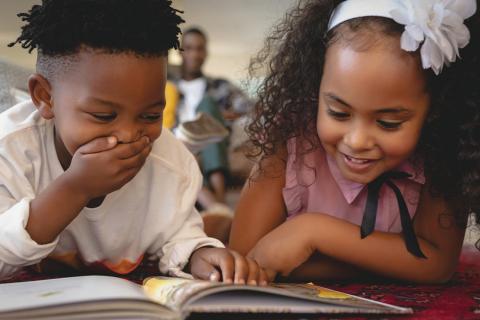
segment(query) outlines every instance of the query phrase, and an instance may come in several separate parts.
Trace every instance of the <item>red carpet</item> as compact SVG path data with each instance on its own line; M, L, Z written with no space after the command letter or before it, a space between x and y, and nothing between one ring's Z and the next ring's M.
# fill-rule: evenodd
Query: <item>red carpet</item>
M367 298L404 307L411 307L414 311L413 315L393 317L396 319L429 319L433 320L444 319L480 319L480 252L474 248L470 248L463 251L458 269L452 280L444 285L416 285L380 282L379 283L343 284L336 283L325 285L330 288ZM133 272L125 277L136 282L141 282L145 277L156 274L156 265L150 262L145 262ZM30 269L26 269L7 282L37 280L53 277L38 273ZM362 317L348 317L348 319L365 319ZM67 276L63 273L56 276Z
M463 250L458 270L451 281L444 285L417 285L395 284L338 284L328 285L330 288L367 298L404 307L411 307L414 311L413 315L397 317L394 319L429 319L433 320L444 319L480 319L480 253L475 247Z

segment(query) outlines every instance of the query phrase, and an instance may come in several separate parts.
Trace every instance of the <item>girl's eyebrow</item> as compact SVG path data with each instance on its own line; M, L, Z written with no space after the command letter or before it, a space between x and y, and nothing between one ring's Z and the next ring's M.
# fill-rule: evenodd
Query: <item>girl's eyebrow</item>
M352 106L334 94L330 92L327 92L323 95L325 95L325 97L335 101L349 108L352 108Z
M412 111L406 108L399 106L395 107L388 107L377 110L375 110L375 113L380 114L394 114L407 113L411 113ZM351 109L352 109L352 106L343 100L341 98L330 92L328 92L324 94L326 98L328 98L337 102Z
M412 111L408 109L401 107L394 107L392 108L386 108L374 111L376 112L374 113L389 114L408 114L412 113Z

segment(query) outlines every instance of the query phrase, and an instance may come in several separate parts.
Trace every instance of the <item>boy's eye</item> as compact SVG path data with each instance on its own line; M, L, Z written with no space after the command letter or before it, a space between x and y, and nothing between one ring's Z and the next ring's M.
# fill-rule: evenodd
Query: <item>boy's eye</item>
M162 113L148 113L150 114L145 114L141 115L141 117L142 119L150 122L154 122L160 120L161 116L162 118Z
M334 118L341 120L345 120L349 118L350 117L349 113L336 111L330 108L327 108L327 114L333 117Z
M401 124L402 126L403 121L393 121L377 120L377 122L380 126L381 127L388 130L392 130L400 128Z
M116 113L91 113L92 116L98 120L107 122L110 121L114 120L116 117L117 116Z

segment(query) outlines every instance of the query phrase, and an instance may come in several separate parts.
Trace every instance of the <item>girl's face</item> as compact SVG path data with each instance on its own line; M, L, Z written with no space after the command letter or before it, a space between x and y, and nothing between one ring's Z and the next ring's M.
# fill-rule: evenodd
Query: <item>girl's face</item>
M390 45L376 45L369 49L361 51L339 43L332 45L327 51L324 70L319 93L319 104L317 120L317 132L320 140L327 153L333 157L344 177L357 183L369 183L384 172L394 169L411 156L415 149L427 114L430 100L426 88L425 76L421 66L419 57L404 53L399 46L399 40L393 38Z

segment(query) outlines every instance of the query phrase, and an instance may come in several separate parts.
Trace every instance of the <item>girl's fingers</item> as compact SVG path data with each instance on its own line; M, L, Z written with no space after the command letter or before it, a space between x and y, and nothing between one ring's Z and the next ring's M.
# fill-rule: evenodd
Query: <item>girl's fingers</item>
M258 277L260 269L256 262L253 260L249 258L246 258L246 259L248 266L248 275L247 284L250 285L257 285L258 283Z
M269 281L267 273L263 268L259 268L258 284L261 286L267 286Z
M268 280L268 282L273 282L275 279L277 274L278 273L273 270L269 269L268 270L267 268L266 273Z

